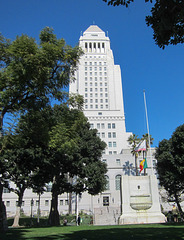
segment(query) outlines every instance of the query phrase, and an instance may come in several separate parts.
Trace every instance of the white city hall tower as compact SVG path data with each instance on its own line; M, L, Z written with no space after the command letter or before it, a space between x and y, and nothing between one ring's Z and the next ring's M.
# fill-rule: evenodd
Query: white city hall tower
M76 73L76 81L70 84L70 93L77 93L84 96L84 113L90 123L92 128L98 129L98 134L101 139L106 142L107 146L104 154L109 155L113 155L121 153L123 149L129 148L127 140L131 133L126 133L125 121L124 106L123 102L122 85L121 73L120 66L114 64L114 60L113 53L110 47L110 40L100 28L95 25L91 25L82 35L79 40L79 46L83 49L84 53L80 60L78 70Z

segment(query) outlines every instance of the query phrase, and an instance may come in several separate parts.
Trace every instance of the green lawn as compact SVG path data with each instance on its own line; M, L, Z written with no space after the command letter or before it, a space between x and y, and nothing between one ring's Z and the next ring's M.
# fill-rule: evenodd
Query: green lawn
M141 239L148 240L163 240L167 239L172 240L177 240L184 239L184 226L181 222L180 224L174 224L170 225L166 224L135 225L117 226L76 226L56 227L34 228L29 228L9 229L7 233L0 233L0 240L87 240L125 240L138 239L143 240Z

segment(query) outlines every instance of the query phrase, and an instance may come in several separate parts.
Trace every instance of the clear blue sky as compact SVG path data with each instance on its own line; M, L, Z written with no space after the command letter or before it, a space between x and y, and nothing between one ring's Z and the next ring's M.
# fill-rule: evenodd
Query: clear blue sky
M140 137L147 132L144 104L143 90L145 89L147 103L150 133L155 139L154 146L158 146L158 142L165 138L169 138L176 127L184 123L184 59L184 45L170 46L163 50L157 47L154 42L152 29L147 27L145 21L145 16L149 14L152 4L149 3L145 4L143 0L131 4L128 9L122 6L116 7L109 6L101 0L0 0L1 13L0 16L0 31L4 36L13 40L17 35L26 34L37 39L40 31L46 26L53 27L57 37L66 39L67 44L74 46L77 44L81 32L85 31L89 26L94 23L98 25L102 30L107 31L111 41L111 47L114 53L115 63L121 66L127 131L135 133Z

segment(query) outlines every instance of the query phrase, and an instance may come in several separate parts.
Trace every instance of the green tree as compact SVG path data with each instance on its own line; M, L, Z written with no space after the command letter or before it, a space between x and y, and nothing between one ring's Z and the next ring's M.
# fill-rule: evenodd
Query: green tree
M157 160L157 170L159 175L160 185L164 187L168 193L168 194L177 204L180 214L183 214L182 207L181 209L180 202L180 197L181 195L184 191L184 168L183 164L184 158L184 125L180 125L175 131L172 135L170 139L168 140L165 139L160 142L158 148L157 147L155 156Z
M73 48L65 44L64 39L57 39L56 35L53 33L53 29L46 27L41 31L39 44L32 38L26 35L19 36L13 41L7 40L0 34L0 129L1 137L3 134L3 121L6 114L21 113L32 110L38 110L50 104L51 99L55 99L61 101L65 98L66 95L62 89L69 84L69 80L73 78L79 58L82 52L78 46ZM3 159L0 165L4 166L0 170L1 175L0 182L0 228L3 229L3 210L4 208L2 200L3 178L5 170L4 171L5 164ZM1 140L1 146L4 146L4 136Z
M50 147L53 153L50 165L50 170L52 181L52 198L49 219L50 225L59 225L58 200L58 195L67 192L75 192L78 194L87 191L91 194L96 194L104 190L106 181L105 179L106 165L100 160L102 153L106 146L106 144L97 137L97 131L91 129L87 120L83 113L77 109L69 109L64 106L55 106L56 118L58 122L52 129L50 133ZM70 180L75 178L75 183Z
M151 26L154 32L153 35L155 42L159 47L164 49L165 47L166 46L170 44L175 45L179 43L183 43L184 41L184 2L183 0L156 0L154 5L152 9L151 10L151 14L150 16L146 16L146 22L148 26ZM131 2L134 2L134 0L102 0L109 3L107 4L110 5L117 6L122 5L128 7ZM145 0L145 2L154 2L151 0Z
M136 176L138 175L138 171L137 160L139 152L135 151L135 149L137 145L140 141L140 140L137 135L133 134L128 138L128 142L131 146L131 152L134 157L135 155L135 170Z
M42 193L45 183L50 179L46 178L47 172L46 164L49 159L51 155L48 148L49 134L49 126L52 121L50 114L51 110L50 109L45 109L40 112L31 111L25 115L22 115L18 124L14 132L10 135L4 137L8 138L8 142L1 152L0 161L1 163L6 158L6 171L8 180L14 183L16 187L9 189L16 193L18 197L18 201L16 214L14 220L13 226L15 227L19 226L20 209L22 205L24 192L25 192L26 188L32 188L38 193Z

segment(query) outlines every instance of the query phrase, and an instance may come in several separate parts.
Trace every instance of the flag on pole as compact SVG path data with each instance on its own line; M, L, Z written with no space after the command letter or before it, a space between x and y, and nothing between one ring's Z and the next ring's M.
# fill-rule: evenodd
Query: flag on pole
M143 141L140 141L137 145L135 149L135 152L144 151L146 151L146 140L141 140Z
M140 163L140 173L144 168L145 170L148 166L147 165L147 161L145 157Z

